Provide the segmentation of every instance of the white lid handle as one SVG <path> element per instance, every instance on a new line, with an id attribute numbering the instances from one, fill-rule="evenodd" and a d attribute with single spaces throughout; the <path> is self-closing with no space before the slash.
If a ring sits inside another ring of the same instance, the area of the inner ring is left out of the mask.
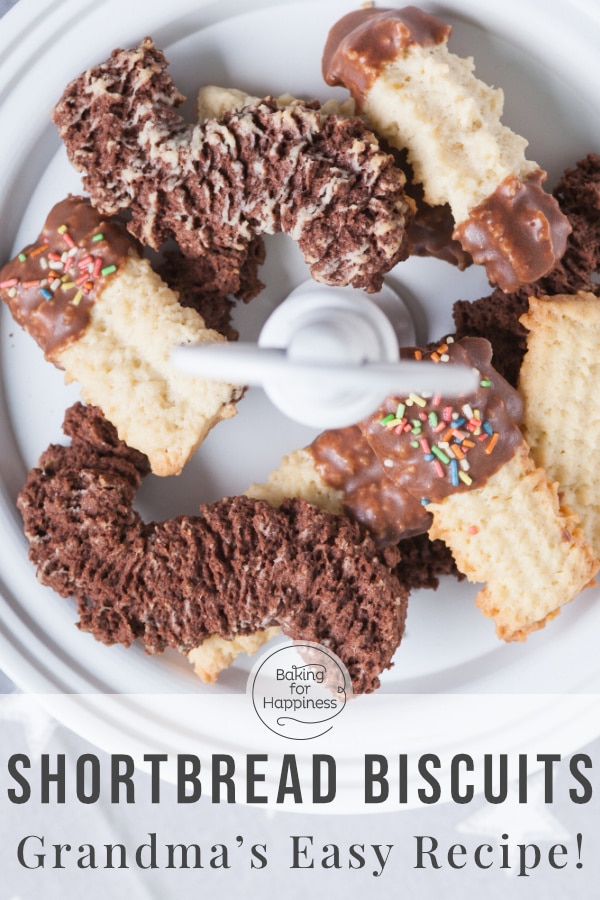
<path id="1" fill-rule="evenodd" d="M 287 415 L 304 424 L 316 427 L 340 427 L 352 424 L 371 414 L 387 396 L 443 391 L 446 396 L 472 392 L 477 387 L 479 376 L 472 368 L 418 361 L 399 361 L 398 336 L 389 319 L 374 301 L 350 289 L 324 288 L 311 282 L 296 291 L 270 315 L 262 330 L 257 344 L 239 342 L 179 346 L 172 352 L 172 360 L 177 367 L 193 375 L 232 383 L 263 386 L 273 403 Z"/>

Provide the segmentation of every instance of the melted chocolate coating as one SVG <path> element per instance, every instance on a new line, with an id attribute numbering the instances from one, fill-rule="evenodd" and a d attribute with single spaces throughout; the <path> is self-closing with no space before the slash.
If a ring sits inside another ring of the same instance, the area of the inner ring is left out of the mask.
<path id="1" fill-rule="evenodd" d="M 456 226 L 453 235 L 476 263 L 484 266 L 489 280 L 507 292 L 514 291 L 522 284 L 536 280 L 549 272 L 564 253 L 571 227 L 555 199 L 541 188 L 547 174 L 539 169 L 522 181 L 513 175 L 506 178 L 492 194 L 470 212 L 468 218 Z"/>
<path id="2" fill-rule="evenodd" d="M 0 270 L 0 294 L 16 321 L 31 334 L 50 359 L 65 346 L 77 340 L 88 327 L 91 309 L 106 281 L 117 271 L 132 248 L 133 241 L 124 226 L 101 215 L 82 197 L 70 196 L 53 207 L 37 240 L 26 247 Z"/>
<path id="3" fill-rule="evenodd" d="M 492 293 L 473 302 L 460 300 L 454 304 L 453 313 L 456 329 L 456 337 L 477 336 L 487 339 L 493 347 L 494 367 L 515 387 L 526 348 L 527 331 L 518 320 L 528 309 L 530 295 L 572 294 L 581 291 L 600 295 L 600 283 L 592 277 L 600 271 L 600 154 L 589 154 L 574 166 L 566 169 L 553 192 L 563 212 L 568 218 L 572 227 L 563 257 L 549 273 L 531 284 L 525 285 L 510 294 L 496 288 Z"/>
<path id="4" fill-rule="evenodd" d="M 412 44 L 426 46 L 444 42 L 451 33 L 451 27 L 414 6 L 408 6 L 400 9 L 385 9 L 373 8 L 356 10 L 341 18 L 330 30 L 324 50 L 322 62 L 324 80 L 331 86 L 341 85 L 349 89 L 359 106 L 383 68 Z"/>
<path id="5" fill-rule="evenodd" d="M 522 417 L 522 404 L 519 396 L 491 366 L 491 347 L 485 340 L 467 338 L 459 343 L 449 343 L 443 351 L 450 361 L 474 366 L 480 372 L 482 384 L 475 393 L 458 399 L 440 396 L 417 399 L 391 397 L 371 416 L 354 426 L 323 432 L 309 448 L 317 468 L 326 484 L 344 493 L 344 508 L 350 516 L 368 528 L 382 546 L 428 531 L 432 516 L 427 510 L 428 502 L 438 502 L 452 493 L 480 486 L 514 454 L 523 441 L 518 425 Z M 398 414 L 399 402 L 405 408 Z"/>

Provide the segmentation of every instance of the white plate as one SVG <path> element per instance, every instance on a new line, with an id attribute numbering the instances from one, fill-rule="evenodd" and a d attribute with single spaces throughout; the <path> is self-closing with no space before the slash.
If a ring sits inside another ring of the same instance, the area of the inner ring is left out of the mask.
<path id="1" fill-rule="evenodd" d="M 191 117 L 196 89 L 205 82 L 236 86 L 257 94 L 290 92 L 324 99 L 336 94 L 321 81 L 320 54 L 330 25 L 357 4 L 341 0 L 287 3 L 270 0 L 200 2 L 193 0 L 147 1 L 141 22 L 133 5 L 112 0 L 18 3 L 0 25 L 0 219 L 0 257 L 3 261 L 36 235 L 52 203 L 80 187 L 48 115 L 67 82 L 118 46 L 131 46 L 148 33 L 166 52 L 176 84 L 189 98 L 186 111 Z M 0 593 L 0 664 L 20 687 L 32 692 L 115 692 L 240 693 L 245 687 L 249 663 L 237 662 L 214 687 L 203 687 L 175 653 L 149 659 L 140 648 L 106 648 L 74 628 L 74 606 L 36 583 L 14 501 L 28 470 L 51 440 L 60 440 L 63 411 L 77 396 L 77 389 L 63 387 L 61 374 L 44 362 L 40 351 L 2 309 L 0 420 Z M 600 101 L 589 74 L 596 71 L 600 31 L 600 15 L 594 1 L 505 0 L 495 11 L 475 0 L 456 0 L 442 4 L 421 4 L 455 25 L 450 48 L 462 55 L 474 55 L 479 77 L 505 90 L 505 122 L 530 139 L 530 155 L 549 171 L 549 183 L 590 151 L 600 149 Z M 600 615 L 597 590 L 588 590 L 550 626 L 523 644 L 502 645 L 495 638 L 492 625 L 472 606 L 476 590 L 447 578 L 437 592 L 418 592 L 411 598 L 407 634 L 392 670 L 383 677 L 383 693 L 428 694 L 459 693 L 568 693 L 600 691 L 600 664 L 596 646 Z M 139 508 L 156 519 L 194 510 L 198 503 L 241 491 L 252 481 L 264 479 L 285 452 L 308 443 L 314 433 L 278 415 L 259 390 L 253 390 L 240 405 L 238 416 L 215 429 L 179 478 L 149 478 L 139 494 Z M 473 299 L 490 292 L 486 280 L 477 268 L 463 273 L 433 260 L 413 259 L 397 267 L 391 278 L 414 310 L 420 340 L 437 338 L 452 327 L 451 307 L 455 298 Z M 308 275 L 294 243 L 279 236 L 267 241 L 266 290 L 255 302 L 240 310 L 237 319 L 244 338 L 255 339 L 268 312 Z M 205 738 L 219 742 L 218 719 Z"/>

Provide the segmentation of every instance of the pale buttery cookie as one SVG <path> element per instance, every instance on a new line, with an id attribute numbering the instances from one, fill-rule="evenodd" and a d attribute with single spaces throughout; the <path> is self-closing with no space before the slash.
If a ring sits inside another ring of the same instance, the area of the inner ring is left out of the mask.
<path id="1" fill-rule="evenodd" d="M 195 674 L 205 683 L 216 683 L 221 672 L 230 667 L 241 654 L 254 655 L 266 643 L 278 635 L 280 631 L 278 626 L 274 626 L 246 635 L 235 635 L 229 640 L 214 633 L 187 654 L 189 662 L 193 665 Z"/>
<path id="2" fill-rule="evenodd" d="M 371 537 L 348 517 L 331 515 L 303 501 L 289 498 L 276 510 L 264 501 L 237 496 L 201 506 L 196 516 L 181 516 L 161 522 L 144 522 L 133 506 L 136 491 L 149 468 L 146 456 L 120 442 L 114 429 L 96 408 L 79 404 L 67 410 L 64 427 L 71 440 L 70 446 L 51 445 L 31 471 L 17 501 L 40 581 L 78 603 L 79 627 L 107 644 L 140 641 L 150 654 L 170 647 L 187 654 L 213 634 L 230 641 L 279 625 L 290 639 L 323 643 L 347 666 L 355 692 L 370 692 L 378 686 L 381 672 L 390 666 L 404 630 L 408 593 L 395 574 L 398 551 L 378 548 Z"/>
<path id="3" fill-rule="evenodd" d="M 524 640 L 530 632 L 542 627 L 559 613 L 562 606 L 591 584 L 600 564 L 579 526 L 578 518 L 561 505 L 555 484 L 549 482 L 544 469 L 537 468 L 524 441 L 511 459 L 479 488 L 465 493 L 454 494 L 430 506 L 433 520 L 429 535 L 444 541 L 451 549 L 458 566 L 471 581 L 487 581 L 475 600 L 483 613 L 494 620 L 498 636 L 505 640 Z"/>
<path id="4" fill-rule="evenodd" d="M 16 321 L 32 335 L 44 351 L 46 358 L 65 371 L 65 381 L 79 383 L 84 401 L 101 408 L 126 443 L 148 455 L 153 473 L 163 476 L 178 473 L 214 425 L 235 414 L 235 402 L 242 394 L 242 388 L 193 377 L 177 370 L 168 357 L 177 344 L 225 341 L 216 331 L 207 329 L 199 313 L 181 306 L 176 296 L 140 255 L 125 227 L 98 214 L 84 198 L 70 197 L 54 206 L 37 241 L 27 246 L 0 271 L 0 294 Z"/>
<path id="5" fill-rule="evenodd" d="M 249 94 L 238 88 L 228 88 L 217 85 L 208 84 L 199 88 L 196 101 L 196 110 L 199 123 L 204 123 L 212 119 L 220 119 L 228 113 L 233 111 L 238 112 L 246 107 L 260 105 L 263 98 Z M 322 119 L 329 115 L 351 117 L 355 115 L 355 101 L 350 97 L 343 100 L 331 98 L 320 105 L 320 111 Z M 283 109 L 302 101 L 289 93 L 285 93 L 274 98 L 278 107 Z"/>
<path id="6" fill-rule="evenodd" d="M 550 478 L 557 483 L 562 504 L 571 509 L 580 517 L 583 529 L 596 554 L 600 556 L 600 480 L 591 461 L 591 454 L 600 444 L 600 412 L 593 399 L 600 383 L 600 299 L 592 293 L 580 292 L 573 295 L 558 295 L 529 299 L 529 311 L 519 319 L 527 330 L 527 349 L 520 373 L 519 387 L 524 403 L 524 433 L 536 462 L 545 468 Z"/>
<path id="7" fill-rule="evenodd" d="M 107 61 L 89 69 L 67 87 L 52 113 L 72 163 L 79 172 L 95 206 L 106 214 L 128 210 L 130 231 L 145 244 L 156 249 L 173 237 L 186 256 L 206 258 L 226 281 L 230 276 L 232 293 L 253 241 L 261 235 L 282 232 L 296 240 L 313 277 L 320 282 L 378 291 L 385 273 L 407 255 L 406 227 L 414 208 L 404 192 L 405 177 L 361 119 L 330 115 L 322 118 L 318 102 L 294 102 L 282 108 L 272 99 L 225 113 L 221 119 L 187 124 L 176 110 L 183 98 L 170 79 L 164 54 L 147 38 L 134 50 L 115 50 Z"/>
<path id="8" fill-rule="evenodd" d="M 480 373 L 480 387 L 472 396 L 448 399 L 441 395 L 389 398 L 369 419 L 348 428 L 326 431 L 307 448 L 287 457 L 265 486 L 253 486 L 248 493 L 275 501 L 296 492 L 362 523 L 383 546 L 423 532 L 448 544 L 459 570 L 470 580 L 485 583 L 476 600 L 484 614 L 493 618 L 498 635 L 505 640 L 521 640 L 531 631 L 541 627 L 589 584 L 600 565 L 570 510 L 561 508 L 556 488 L 533 462 L 519 427 L 523 411 L 519 396 L 492 367 L 489 343 L 477 338 L 454 343 L 450 339 L 431 351 L 417 351 L 417 356 L 443 363 L 454 361 L 473 365 Z"/>
<path id="9" fill-rule="evenodd" d="M 397 9 L 370 8 L 353 11 L 337 22 L 329 33 L 323 56 L 323 73 L 328 84 L 346 86 L 376 132 L 400 150 L 407 150 L 415 179 L 423 185 L 425 202 L 434 206 L 449 203 L 456 225 L 454 234 L 476 263 L 484 264 L 489 280 L 506 291 L 514 290 L 522 283 L 530 283 L 549 271 L 563 254 L 570 226 L 554 198 L 543 191 L 546 174 L 537 163 L 525 159 L 526 140 L 502 124 L 503 94 L 475 78 L 473 60 L 450 53 L 447 45 L 451 27 L 413 6 Z"/>

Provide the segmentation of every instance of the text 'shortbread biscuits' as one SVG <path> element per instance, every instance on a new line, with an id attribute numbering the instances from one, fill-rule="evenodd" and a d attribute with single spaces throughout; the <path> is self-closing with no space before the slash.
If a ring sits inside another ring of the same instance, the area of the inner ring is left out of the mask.
<path id="1" fill-rule="evenodd" d="M 406 150 L 416 180 L 423 185 L 425 201 L 433 206 L 449 203 L 456 224 L 455 235 L 475 262 L 485 265 L 489 281 L 508 291 L 535 280 L 551 269 L 564 252 L 570 227 L 555 199 L 541 188 L 547 174 L 534 162 L 525 158 L 526 141 L 501 123 L 503 91 L 494 90 L 473 76 L 473 59 L 458 57 L 447 49 L 451 27 L 413 6 L 396 9 L 367 8 L 348 13 L 331 28 L 323 56 L 323 74 L 329 85 L 345 85 L 376 132 L 400 150 Z"/>
<path id="2" fill-rule="evenodd" d="M 168 359 L 176 344 L 225 340 L 218 332 L 207 329 L 198 312 L 181 307 L 176 296 L 152 269 L 122 225 L 98 214 L 84 198 L 70 197 L 54 206 L 37 241 L 27 246 L 0 271 L 0 294 L 16 321 L 32 335 L 44 351 L 46 358 L 65 371 L 67 382 L 76 381 L 86 402 L 101 408 L 125 442 L 147 454 L 155 475 L 177 474 L 216 422 L 235 415 L 235 401 L 241 396 L 242 388 L 193 377 L 177 370 Z"/>

